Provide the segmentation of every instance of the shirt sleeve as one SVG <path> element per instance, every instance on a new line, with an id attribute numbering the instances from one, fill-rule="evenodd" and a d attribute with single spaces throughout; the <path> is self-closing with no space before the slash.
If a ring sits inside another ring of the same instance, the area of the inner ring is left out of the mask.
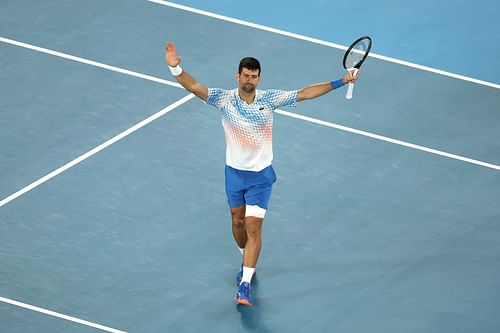
<path id="1" fill-rule="evenodd" d="M 218 88 L 208 88 L 208 93 L 207 104 L 215 107 L 219 109 L 222 108 L 229 98 L 230 94 L 230 91 Z"/>
<path id="2" fill-rule="evenodd" d="M 274 108 L 287 107 L 296 107 L 297 103 L 297 90 L 292 91 L 274 90 L 267 90 L 264 94 L 263 98 L 267 100 L 272 104 Z"/>

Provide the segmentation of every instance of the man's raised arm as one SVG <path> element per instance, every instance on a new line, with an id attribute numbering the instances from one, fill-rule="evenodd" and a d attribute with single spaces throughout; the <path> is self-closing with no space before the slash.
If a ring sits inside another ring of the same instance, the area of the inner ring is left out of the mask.
<path id="1" fill-rule="evenodd" d="M 306 100 L 315 98 L 323 95 L 335 89 L 339 88 L 348 83 L 355 83 L 358 77 L 358 73 L 354 74 L 350 72 L 347 72 L 344 77 L 338 80 L 310 85 L 298 91 L 297 102 L 300 102 Z"/>
<path id="2" fill-rule="evenodd" d="M 165 56 L 166 62 L 169 67 L 172 74 L 181 85 L 187 90 L 193 93 L 198 97 L 207 102 L 208 96 L 208 88 L 200 84 L 188 73 L 180 67 L 180 58 L 177 54 L 175 46 L 171 41 L 166 46 L 166 51 Z"/>

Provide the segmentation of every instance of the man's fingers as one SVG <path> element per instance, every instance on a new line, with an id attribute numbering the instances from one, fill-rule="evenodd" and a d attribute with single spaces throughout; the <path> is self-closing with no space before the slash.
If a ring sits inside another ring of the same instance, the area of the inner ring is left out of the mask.
<path id="1" fill-rule="evenodd" d="M 176 52 L 175 46 L 172 42 L 168 42 L 170 43 L 167 43 L 166 48 L 167 52 L 170 52 L 175 54 Z"/>
<path id="2" fill-rule="evenodd" d="M 348 71 L 347 76 L 347 81 L 351 83 L 355 83 L 358 78 L 359 72 L 359 70 L 355 69 L 353 70 Z"/>
<path id="3" fill-rule="evenodd" d="M 166 53 L 165 55 L 167 64 L 170 66 L 174 67 L 180 63 L 180 57 L 177 55 L 175 46 L 172 42 L 168 42 L 166 45 Z"/>

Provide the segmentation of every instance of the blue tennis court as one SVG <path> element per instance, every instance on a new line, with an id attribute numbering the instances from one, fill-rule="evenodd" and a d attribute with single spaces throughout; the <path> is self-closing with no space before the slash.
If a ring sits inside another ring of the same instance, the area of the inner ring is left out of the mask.
<path id="1" fill-rule="evenodd" d="M 500 294 L 500 74 L 482 58 L 473 63 L 467 52 L 442 65 L 425 46 L 438 45 L 450 31 L 434 34 L 442 20 L 454 21 L 468 15 L 476 23 L 476 8 L 463 7 L 459 14 L 438 15 L 429 3 L 401 9 L 385 2 L 377 8 L 359 5 L 360 18 L 377 14 L 380 20 L 349 29 L 341 7 L 333 15 L 330 4 L 314 0 L 300 8 L 290 4 L 279 18 L 270 14 L 281 1 L 271 4 L 268 13 L 258 0 L 254 11 L 229 2 L 118 0 L 100 1 L 32 1 L 0 2 L 0 323 L 6 332 L 341 332 L 500 332 L 498 313 Z M 344 89 L 298 105 L 297 109 L 277 109 L 274 119 L 274 167 L 278 177 L 264 225 L 262 251 L 253 287 L 254 307 L 236 306 L 234 278 L 242 258 L 233 240 L 224 183 L 225 142 L 219 112 L 179 87 L 165 65 L 164 44 L 175 41 L 184 68 L 209 87 L 234 88 L 239 59 L 250 54 L 263 63 L 261 89 L 294 89 L 340 77 L 345 46 L 361 34 L 373 34 L 375 52 L 365 63 L 352 100 L 345 99 Z M 471 47 L 490 39 L 491 54 L 498 54 L 498 20 L 491 20 L 480 33 L 469 32 Z M 423 10 L 430 15 L 421 31 L 417 19 Z M 410 47 L 401 37 L 413 32 L 417 43 Z M 318 18 L 298 21 L 302 14 L 314 10 Z M 499 11 L 498 3 L 483 1 L 492 13 Z M 331 14 L 340 24 L 326 32 Z M 394 14 L 401 29 L 387 22 Z"/>

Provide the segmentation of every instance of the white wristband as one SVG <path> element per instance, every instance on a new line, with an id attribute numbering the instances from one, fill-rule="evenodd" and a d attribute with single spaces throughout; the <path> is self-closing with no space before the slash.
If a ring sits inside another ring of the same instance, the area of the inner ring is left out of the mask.
<path id="1" fill-rule="evenodd" d="M 180 66 L 181 65 L 178 65 L 174 67 L 168 66 L 173 76 L 177 76 L 181 75 L 183 70 L 182 69 Z"/>

